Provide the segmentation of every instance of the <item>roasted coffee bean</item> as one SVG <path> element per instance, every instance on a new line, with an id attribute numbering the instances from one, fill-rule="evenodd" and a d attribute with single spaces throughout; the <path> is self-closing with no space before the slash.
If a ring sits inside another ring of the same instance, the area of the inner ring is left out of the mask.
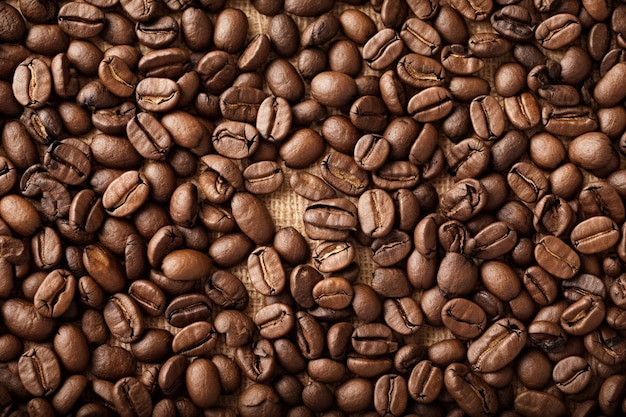
<path id="1" fill-rule="evenodd" d="M 494 29 L 507 38 L 514 41 L 523 41 L 532 38 L 535 25 L 534 19 L 529 10 L 519 5 L 508 5 L 492 14 L 490 19 Z"/>
<path id="2" fill-rule="evenodd" d="M 71 2 L 62 6 L 59 10 L 57 16 L 58 23 L 60 28 L 69 35 L 76 38 L 90 38 L 98 35 L 104 29 L 104 13 L 98 8 L 89 4 L 83 4 L 76 2 Z"/>
<path id="3" fill-rule="evenodd" d="M 20 379 L 24 387 L 31 395 L 39 397 L 53 393 L 58 389 L 61 384 L 61 368 L 57 356 L 52 349 L 41 345 L 31 348 L 23 353 L 18 362 L 18 370 Z"/>
<path id="4" fill-rule="evenodd" d="M 617 192 L 614 188 L 604 181 L 596 181 L 588 184 L 583 188 L 579 195 L 580 208 L 586 217 L 599 216 L 606 216 L 611 218 L 617 223 L 621 223 L 625 218 L 623 204 Z"/>
<path id="5" fill-rule="evenodd" d="M 482 372 L 492 372 L 501 369 L 508 364 L 520 353 L 526 342 L 527 335 L 525 326 L 519 320 L 513 319 L 500 319 L 492 324 L 480 337 L 470 344 L 467 354 L 469 363 L 475 371 Z"/>
<path id="6" fill-rule="evenodd" d="M 331 241 L 323 241 L 314 248 L 312 256 L 315 266 L 322 272 L 336 272 L 349 266 L 355 258 L 355 249 L 354 244 L 350 241 L 341 242 Z"/>
<path id="7" fill-rule="evenodd" d="M 152 414 L 153 405 L 148 391 L 139 380 L 133 377 L 125 377 L 116 382 L 112 392 L 112 398 L 113 404 L 120 415 L 126 417 L 146 417 Z"/>
<path id="8" fill-rule="evenodd" d="M 533 390 L 528 390 L 515 396 L 514 409 L 516 411 L 523 415 L 535 416 L 545 412 L 555 416 L 564 416 L 568 414 L 568 411 L 563 401 L 557 397 L 546 392 Z"/>
<path id="9" fill-rule="evenodd" d="M 535 30 L 535 37 L 541 46 L 547 49 L 559 49 L 569 44 L 580 35 L 582 28 L 579 20 L 577 17 L 567 13 L 560 13 L 552 16 L 540 23 Z"/>
<path id="10" fill-rule="evenodd" d="M 46 317 L 39 315 L 33 304 L 25 300 L 17 298 L 13 298 L 6 301 L 1 307 L 0 312 L 7 328 L 14 335 L 27 340 L 31 340 L 35 342 L 41 342 L 47 339 L 52 333 L 55 325 L 54 321 Z"/>
<path id="11" fill-rule="evenodd" d="M 567 394 L 576 394 L 582 391 L 589 383 L 592 376 L 591 370 L 589 365 L 585 359 L 579 356 L 570 356 L 558 362 L 553 369 L 553 378 L 559 390 Z"/>
<path id="12" fill-rule="evenodd" d="M 154 49 L 165 48 L 171 45 L 177 39 L 179 32 L 179 23 L 171 16 L 161 16 L 146 22 L 140 22 L 136 24 L 135 31 L 136 35 L 140 43 L 146 46 Z"/>
<path id="13" fill-rule="evenodd" d="M 292 133 L 281 145 L 279 152 L 280 157 L 284 160 L 287 167 L 297 169 L 303 169 L 309 166 L 319 159 L 323 155 L 325 145 L 322 137 L 314 130 L 310 128 L 301 128 Z M 299 151 L 303 148 L 307 148 L 311 151 L 304 154 Z"/>
<path id="14" fill-rule="evenodd" d="M 427 360 L 422 360 L 413 367 L 407 385 L 409 394 L 413 399 L 419 403 L 426 404 L 432 403 L 437 398 L 443 387 L 443 371 L 432 362 Z"/>
<path id="15" fill-rule="evenodd" d="M 259 333 L 264 337 L 270 339 L 276 339 L 284 336 L 290 332 L 294 325 L 295 319 L 292 309 L 287 305 L 280 303 L 275 303 L 260 309 L 256 314 L 254 318 L 254 322 L 259 328 Z"/>
<path id="16" fill-rule="evenodd" d="M 441 45 L 441 39 L 439 33 L 429 24 L 423 20 L 416 18 L 411 18 L 404 21 L 400 33 L 401 38 L 411 51 L 422 55 L 429 56 L 435 55 L 438 52 Z"/>
<path id="17" fill-rule="evenodd" d="M 323 160 L 321 166 L 321 173 L 323 178 L 332 186 L 338 190 L 353 196 L 358 196 L 365 191 L 369 183 L 369 178 L 366 171 L 360 168 L 353 158 L 345 154 L 337 152 L 330 152 Z"/>
<path id="18" fill-rule="evenodd" d="M 33 302 L 38 313 L 44 317 L 53 318 L 59 317 L 68 310 L 76 289 L 76 279 L 69 271 L 61 269 L 56 269 L 48 274 L 35 294 Z"/>
<path id="19" fill-rule="evenodd" d="M 486 384 L 477 374 L 473 373 L 469 367 L 461 363 L 452 363 L 444 370 L 444 383 L 447 390 L 463 410 L 470 415 L 488 415 L 496 412 L 498 405 L 498 401 L 493 389 Z"/>
<path id="20" fill-rule="evenodd" d="M 545 105 L 542 109 L 542 124 L 548 132 L 558 135 L 571 136 L 577 136 L 587 132 L 594 131 L 597 127 L 597 119 L 593 111 L 589 108 L 584 106 L 564 107 L 555 107 L 551 105 Z"/>
<path id="21" fill-rule="evenodd" d="M 594 216 L 580 223 L 572 230 L 570 238 L 575 249 L 582 254 L 597 253 L 610 248 L 619 240 L 619 230 L 617 224 L 607 217 L 601 216 Z"/>
<path id="22" fill-rule="evenodd" d="M 468 47 L 478 58 L 497 58 L 505 54 L 511 50 L 513 45 L 504 37 L 497 33 L 483 32 L 485 33 L 476 33 L 471 35 L 468 41 Z"/>
<path id="23" fill-rule="evenodd" d="M 415 334 L 421 327 L 424 321 L 422 312 L 416 301 L 409 297 L 392 299 L 386 299 L 383 304 L 383 317 L 388 326 L 393 330 L 400 334 L 405 335 Z"/>
<path id="24" fill-rule="evenodd" d="M 176 334 L 172 340 L 171 347 L 173 352 L 187 357 L 199 356 L 204 355 L 213 350 L 217 344 L 218 334 L 210 323 L 206 321 L 196 321 L 184 327 Z"/>
<path id="25" fill-rule="evenodd" d="M 373 35 L 365 44 L 362 53 L 363 58 L 373 70 L 380 70 L 385 69 L 392 65 L 402 52 L 403 48 L 403 44 L 402 40 L 396 31 L 390 28 L 386 28 Z"/>
<path id="26" fill-rule="evenodd" d="M 145 326 L 144 317 L 134 300 L 126 294 L 119 293 L 112 296 L 105 305 L 103 314 L 107 325 L 113 336 L 119 340 L 128 343 L 136 341 L 142 336 Z"/>
<path id="27" fill-rule="evenodd" d="M 440 203 L 445 215 L 452 219 L 460 221 L 466 221 L 481 211 L 484 206 L 487 202 L 487 198 L 485 189 L 480 182 L 474 179 L 465 179 L 458 182 L 451 188 L 447 192 L 442 195 Z"/>
<path id="28" fill-rule="evenodd" d="M 250 272 L 252 282 L 257 291 L 267 296 L 280 294 L 284 289 L 286 281 L 285 271 L 281 264 L 279 255 L 273 247 L 266 246 L 258 248 L 251 253 L 248 259 L 248 268 Z"/>
<path id="29" fill-rule="evenodd" d="M 14 96 L 22 106 L 37 109 L 46 105 L 52 91 L 52 78 L 49 65 L 46 61 L 41 58 L 36 56 L 32 56 L 23 61 L 15 70 L 12 86 Z"/>
<path id="30" fill-rule="evenodd" d="M 417 88 L 425 88 L 442 85 L 446 75 L 446 71 L 440 63 L 433 59 L 415 53 L 411 53 L 403 56 L 398 62 L 396 70 L 401 80 L 410 86 Z"/>
<path id="31" fill-rule="evenodd" d="M 394 341 L 390 328 L 384 324 L 376 323 L 364 324 L 357 327 L 352 334 L 351 344 L 354 350 L 358 353 L 369 357 L 383 355 L 396 351 L 398 348 L 397 342 Z"/>
<path id="32" fill-rule="evenodd" d="M 470 117 L 476 134 L 482 139 L 491 141 L 500 137 L 503 133 L 506 120 L 502 109 L 493 96 L 487 95 L 474 98 L 470 104 Z"/>
<path id="33" fill-rule="evenodd" d="M 473 339 L 479 336 L 485 331 L 487 323 L 487 317 L 484 311 L 476 304 L 466 299 L 460 298 L 453 298 L 444 305 L 441 311 L 441 318 L 443 325 L 451 331 L 457 338 L 464 339 Z"/>
<path id="34" fill-rule="evenodd" d="M 379 415 L 399 416 L 403 414 L 406 409 L 408 402 L 408 390 L 406 380 L 401 375 L 387 374 L 380 377 L 376 382 L 374 389 L 374 406 Z"/>
<path id="35" fill-rule="evenodd" d="M 600 298 L 593 295 L 585 295 L 579 299 L 564 310 L 560 318 L 561 325 L 566 332 L 575 336 L 585 334 L 597 328 L 605 317 L 605 307 L 604 302 Z"/>

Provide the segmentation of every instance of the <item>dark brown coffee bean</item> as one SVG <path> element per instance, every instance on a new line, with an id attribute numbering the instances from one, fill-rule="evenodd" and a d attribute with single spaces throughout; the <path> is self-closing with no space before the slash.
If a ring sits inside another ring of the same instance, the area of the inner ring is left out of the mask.
<path id="1" fill-rule="evenodd" d="M 312 288 L 312 295 L 316 303 L 317 304 L 323 307 L 339 310 L 345 308 L 351 304 L 353 297 L 353 289 L 348 280 L 338 277 L 332 277 L 320 281 Z"/>
<path id="2" fill-rule="evenodd" d="M 535 31 L 535 37 L 542 47 L 552 50 L 561 48 L 569 44 L 580 35 L 582 28 L 579 20 L 577 17 L 567 13 L 560 13 L 554 15 L 543 21 L 538 25 Z"/>
<path id="3" fill-rule="evenodd" d="M 406 380 L 400 375 L 388 374 L 380 377 L 376 382 L 374 389 L 374 406 L 379 415 L 399 416 L 403 414 L 406 409 L 408 402 L 408 390 Z"/>
<path id="4" fill-rule="evenodd" d="M 416 402 L 423 404 L 428 404 L 433 402 L 437 398 L 443 387 L 443 371 L 432 362 L 427 360 L 422 360 L 413 367 L 407 385 L 409 394 Z"/>
<path id="5" fill-rule="evenodd" d="M 324 334 L 320 325 L 310 314 L 299 310 L 296 314 L 296 342 L 303 356 L 307 359 L 316 359 L 320 357 L 324 348 L 325 340 Z"/>
<path id="6" fill-rule="evenodd" d="M 597 118 L 591 109 L 585 106 L 565 107 L 556 107 L 549 105 L 545 105 L 542 109 L 542 123 L 548 132 L 558 135 L 573 136 L 577 136 L 597 129 Z"/>
<path id="7" fill-rule="evenodd" d="M 352 335 L 352 346 L 357 353 L 368 356 L 377 356 L 396 351 L 398 347 L 396 342 L 393 339 L 390 328 L 383 324 L 375 323 L 363 324 L 355 329 Z"/>
<path id="8" fill-rule="evenodd" d="M 606 216 L 611 218 L 617 223 L 621 223 L 624 218 L 624 212 L 623 205 L 618 193 L 614 188 L 604 181 L 596 181 L 586 185 L 580 193 L 579 198 L 580 207 L 585 215 L 585 217 L 599 216 Z"/>
<path id="9" fill-rule="evenodd" d="M 552 236 L 547 236 L 540 240 L 535 248 L 535 257 L 539 265 L 549 273 L 561 279 L 567 279 L 572 277 L 580 270 L 580 258 L 574 251 L 561 240 Z"/>
<path id="10" fill-rule="evenodd" d="M 601 216 L 594 216 L 576 225 L 572 231 L 570 238 L 575 249 L 582 254 L 597 253 L 610 248 L 619 240 L 619 230 L 617 225 L 614 221 L 607 217 Z"/>
<path id="11" fill-rule="evenodd" d="M 474 370 L 481 372 L 490 372 L 499 370 L 510 363 L 520 352 L 525 345 L 527 336 L 525 326 L 519 321 L 515 319 L 500 319 L 493 324 L 477 339 L 472 343 L 468 349 L 468 360 Z"/>
<path id="12" fill-rule="evenodd" d="M 71 2 L 62 6 L 59 10 L 57 16 L 58 23 L 60 28 L 69 35 L 76 38 L 89 38 L 97 36 L 104 29 L 104 13 L 98 8 L 89 4 L 83 4 L 76 2 Z"/>
<path id="13" fill-rule="evenodd" d="M 363 58 L 373 70 L 382 70 L 387 68 L 392 65 L 401 54 L 403 49 L 403 44 L 402 40 L 396 31 L 390 28 L 385 28 L 372 36 L 365 44 L 362 51 Z"/>
<path id="14" fill-rule="evenodd" d="M 31 395 L 39 397 L 53 393 L 58 389 L 61 384 L 61 377 L 62 377 L 60 365 L 57 357 L 53 350 L 44 346 L 36 346 L 23 353 L 18 362 L 18 368 L 19 376 L 25 388 Z"/>
<path id="15" fill-rule="evenodd" d="M 439 33 L 429 24 L 423 20 L 416 18 L 411 18 L 404 21 L 400 34 L 402 39 L 409 49 L 413 52 L 427 56 L 431 56 L 436 54 L 441 46 L 441 39 Z"/>
<path id="16" fill-rule="evenodd" d="M 493 96 L 485 95 L 473 99 L 470 105 L 470 115 L 473 127 L 477 135 L 484 140 L 494 140 L 500 137 L 503 133 L 506 120 L 502 109 Z"/>
<path id="17" fill-rule="evenodd" d="M 244 390 L 239 397 L 237 405 L 237 409 L 242 417 L 251 417 L 259 415 L 277 415 L 281 414 L 281 407 L 280 398 L 274 389 L 267 385 L 254 383 Z"/>
<path id="18" fill-rule="evenodd" d="M 219 397 L 220 389 L 220 380 L 218 371 L 215 365 L 210 359 L 202 358 L 198 358 L 189 364 L 185 372 L 185 383 L 191 399 L 194 404 L 202 408 L 210 408 L 216 405 Z M 206 387 L 212 387 L 216 389 L 207 390 Z M 203 381 L 203 383 L 198 383 L 198 381 Z"/>
<path id="19" fill-rule="evenodd" d="M 604 302 L 600 298 L 593 295 L 585 295 L 565 309 L 561 315 L 560 320 L 561 325 L 566 332 L 572 335 L 582 335 L 588 333 L 598 327 L 604 318 L 605 314 L 605 307 Z"/>
<path id="20" fill-rule="evenodd" d="M 473 339 L 479 336 L 485 331 L 487 323 L 487 317 L 484 311 L 476 304 L 466 299 L 460 298 L 453 298 L 444 305 L 441 311 L 441 318 L 443 325 L 451 331 L 457 338 L 464 339 Z"/>
<path id="21" fill-rule="evenodd" d="M 145 327 L 143 314 L 142 314 L 134 300 L 126 294 L 119 293 L 112 296 L 105 305 L 104 310 L 104 315 L 107 326 L 114 337 L 121 341 L 129 343 L 133 342 L 139 339 L 142 335 Z"/>
<path id="22" fill-rule="evenodd" d="M 61 269 L 56 269 L 49 273 L 44 280 L 35 294 L 33 302 L 38 313 L 44 317 L 53 318 L 58 317 L 65 313 L 69 308 L 76 289 L 76 279 L 69 271 Z"/>
<path id="23" fill-rule="evenodd" d="M 179 24 L 172 16 L 161 16 L 146 22 L 139 22 L 135 27 L 135 33 L 140 43 L 150 48 L 156 49 L 165 48 L 173 44 L 179 33 Z"/>
<path id="24" fill-rule="evenodd" d="M 403 56 L 398 62 L 396 70 L 401 80 L 410 86 L 421 89 L 430 87 L 443 85 L 446 74 L 445 70 L 440 63 L 433 59 L 415 53 L 411 53 Z"/>
<path id="25" fill-rule="evenodd" d="M 112 396 L 113 404 L 120 415 L 124 417 L 146 417 L 152 414 L 153 405 L 148 391 L 139 380 L 133 377 L 125 377 L 116 382 L 112 392 Z"/>
<path id="26" fill-rule="evenodd" d="M 311 128 L 302 128 L 293 132 L 281 145 L 279 152 L 280 157 L 285 161 L 285 165 L 290 168 L 303 169 L 309 166 L 319 159 L 323 155 L 325 148 L 325 144 L 321 135 Z M 304 148 L 311 150 L 305 154 L 300 151 Z"/>
<path id="27" fill-rule="evenodd" d="M 315 76 L 311 81 L 311 96 L 324 105 L 334 107 L 341 107 L 351 103 L 357 92 L 356 88 L 356 84 L 353 78 L 344 73 L 333 71 L 325 71 Z M 340 90 L 342 93 L 338 94 Z"/>
<path id="28" fill-rule="evenodd" d="M 273 247 L 266 246 L 258 248 L 251 253 L 248 259 L 248 268 L 250 272 L 250 278 L 255 288 L 261 293 L 267 296 L 280 294 L 284 289 L 286 281 L 285 271 L 281 264 L 279 255 Z"/>
<path id="29" fill-rule="evenodd" d="M 504 110 L 509 120 L 514 127 L 521 130 L 527 130 L 539 124 L 541 117 L 540 109 L 536 99 L 530 92 L 525 92 L 519 95 L 505 98 L 504 103 Z"/>
<path id="30" fill-rule="evenodd" d="M 425 89 L 415 94 L 408 102 L 407 107 L 407 111 L 417 122 L 431 122 L 442 119 L 451 111 L 453 106 L 451 93 L 445 88 L 437 86 L 433 86 Z"/>
<path id="31" fill-rule="evenodd" d="M 528 203 L 538 201 L 544 196 L 547 191 L 548 186 L 548 182 L 543 173 L 535 166 L 531 163 L 525 162 L 519 162 L 510 169 L 507 178 L 507 182 L 514 193 L 523 201 Z"/>
<path id="32" fill-rule="evenodd" d="M 187 357 L 200 356 L 212 351 L 216 346 L 218 339 L 218 333 L 208 321 L 196 321 L 184 327 L 176 334 L 172 340 L 171 347 L 173 352 Z"/>
<path id="33" fill-rule="evenodd" d="M 485 189 L 479 181 L 472 179 L 466 179 L 458 182 L 449 190 L 441 196 L 441 206 L 446 216 L 452 219 L 460 221 L 465 221 L 477 214 L 484 206 L 487 202 L 487 198 L 485 193 Z"/>
<path id="34" fill-rule="evenodd" d="M 444 376 L 444 383 L 446 388 L 457 403 L 464 411 L 470 415 L 487 415 L 495 412 L 498 407 L 498 401 L 493 389 L 486 384 L 478 375 L 472 372 L 468 366 L 460 363 L 452 363 L 445 369 Z"/>
<path id="35" fill-rule="evenodd" d="M 507 38 L 514 41 L 520 41 L 529 40 L 533 35 L 533 31 L 536 24 L 533 17 L 528 9 L 518 5 L 508 5 L 492 14 L 490 19 L 493 28 Z"/>
<path id="36" fill-rule="evenodd" d="M 349 195 L 357 196 L 363 193 L 368 186 L 369 180 L 366 172 L 359 167 L 352 157 L 338 152 L 331 152 L 323 159 L 321 172 L 324 179 L 333 187 Z"/>
<path id="37" fill-rule="evenodd" d="M 42 107 L 47 103 L 52 91 L 52 79 L 49 64 L 40 57 L 32 56 L 22 62 L 15 70 L 12 86 L 14 96 L 22 106 L 37 109 Z"/>
<path id="38" fill-rule="evenodd" d="M 514 410 L 521 414 L 534 417 L 546 413 L 556 416 L 564 416 L 568 414 L 568 410 L 562 400 L 555 396 L 541 391 L 532 390 L 528 390 L 515 396 Z"/>
<path id="39" fill-rule="evenodd" d="M 469 48 L 478 58 L 497 58 L 505 54 L 511 50 L 513 46 L 506 38 L 497 33 L 484 32 L 482 33 L 475 33 L 471 35 L 468 41 Z"/>
<path id="40" fill-rule="evenodd" d="M 328 241 L 323 241 L 314 248 L 312 256 L 315 266 L 322 272 L 335 272 L 347 267 L 351 264 L 355 256 L 355 251 L 354 244 L 349 241 L 342 242 Z"/>
<path id="41" fill-rule="evenodd" d="M 389 298 L 384 301 L 383 306 L 383 317 L 386 323 L 391 329 L 400 334 L 405 335 L 415 334 L 421 327 L 424 320 L 422 312 L 416 301 L 409 297 L 390 299 Z"/>
<path id="42" fill-rule="evenodd" d="M 559 390 L 567 394 L 576 394 L 581 392 L 589 383 L 592 376 L 591 370 L 588 363 L 583 357 L 577 356 L 570 356 L 558 362 L 553 369 L 553 378 Z"/>
<path id="43" fill-rule="evenodd" d="M 290 102 L 295 102 L 302 98 L 304 94 L 304 84 L 299 74 L 293 65 L 288 61 L 282 58 L 271 61 L 266 67 L 265 72 L 266 81 L 273 95 L 284 98 Z M 313 80 L 311 86 L 312 96 L 321 102 L 315 92 L 319 87 L 313 87 Z"/>
<path id="44" fill-rule="evenodd" d="M 288 305 L 280 303 L 274 303 L 262 308 L 255 314 L 254 321 L 259 328 L 260 335 L 269 339 L 276 339 L 286 335 L 290 332 L 294 325 L 295 320 L 293 311 Z"/>

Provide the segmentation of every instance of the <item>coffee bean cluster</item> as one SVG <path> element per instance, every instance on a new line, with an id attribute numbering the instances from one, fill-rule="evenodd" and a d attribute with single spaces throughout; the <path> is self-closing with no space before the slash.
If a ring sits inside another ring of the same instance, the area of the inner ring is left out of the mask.
<path id="1" fill-rule="evenodd" d="M 0 3 L 0 416 L 164 417 L 519 416 L 614 416 L 626 414 L 626 208 L 626 107 L 626 3 L 622 0 L 449 0 L 251 0 L 251 4 L 221 0 L 17 0 Z M 294 191 L 307 204 L 290 225 L 278 228 L 268 204 Z M 359 261 L 364 250 L 375 267 L 367 277 Z M 445 335 L 434 343 L 424 343 L 423 332 Z"/>

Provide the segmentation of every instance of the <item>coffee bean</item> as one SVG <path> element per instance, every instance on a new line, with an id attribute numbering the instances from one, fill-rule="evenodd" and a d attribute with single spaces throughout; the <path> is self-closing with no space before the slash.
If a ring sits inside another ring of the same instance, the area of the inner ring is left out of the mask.
<path id="1" fill-rule="evenodd" d="M 540 23 L 535 30 L 535 38 L 545 49 L 558 49 L 567 45 L 579 36 L 582 28 L 579 19 L 572 15 L 567 13 L 560 13 L 554 15 Z"/>
<path id="2" fill-rule="evenodd" d="M 446 388 L 462 409 L 470 415 L 476 415 L 494 413 L 498 406 L 498 401 L 493 389 L 486 384 L 478 375 L 472 372 L 468 366 L 460 363 L 452 363 L 445 369 L 444 376 L 444 383 Z"/>
<path id="3" fill-rule="evenodd" d="M 58 389 L 61 384 L 61 377 L 62 377 L 60 365 L 57 357 L 53 350 L 44 346 L 36 346 L 24 352 L 18 362 L 18 370 L 20 379 L 24 385 L 24 387 L 31 395 L 39 397 L 53 393 Z"/>
<path id="4" fill-rule="evenodd" d="M 403 56 L 398 62 L 396 70 L 401 80 L 412 87 L 419 88 L 425 88 L 442 85 L 446 74 L 445 70 L 440 63 L 431 58 L 425 57 L 418 54 L 412 53 Z"/>
<path id="5" fill-rule="evenodd" d="M 125 416 L 138 416 L 142 417 L 151 415 L 153 407 L 150 395 L 145 387 L 135 377 L 126 377 L 118 380 L 113 388 L 112 396 L 113 404 L 120 415 Z"/>
<path id="6" fill-rule="evenodd" d="M 398 416 L 403 414 L 408 403 L 408 390 L 406 380 L 400 375 L 387 374 L 380 377 L 377 381 L 374 388 L 374 406 L 378 413 L 394 416 Z"/>
<path id="7" fill-rule="evenodd" d="M 206 321 L 196 321 L 182 328 L 174 337 L 171 344 L 172 351 L 176 354 L 190 357 L 203 355 L 213 350 L 217 342 L 218 334 L 210 323 Z"/>

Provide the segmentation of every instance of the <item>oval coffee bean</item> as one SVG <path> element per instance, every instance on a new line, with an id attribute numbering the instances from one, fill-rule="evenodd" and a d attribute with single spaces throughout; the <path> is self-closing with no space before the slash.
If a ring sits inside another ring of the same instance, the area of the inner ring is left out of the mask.
<path id="1" fill-rule="evenodd" d="M 539 44 L 543 47 L 550 50 L 558 49 L 566 46 L 578 38 L 582 30 L 582 26 L 578 18 L 572 14 L 564 13 L 560 13 L 552 16 L 540 23 L 535 30 L 535 37 Z"/>
<path id="2" fill-rule="evenodd" d="M 577 274 L 581 267 L 581 262 L 580 258 L 573 249 L 557 237 L 551 236 L 545 236 L 536 244 L 534 252 L 536 261 L 542 268 L 555 277 L 562 279 L 568 279 Z"/>
<path id="3" fill-rule="evenodd" d="M 469 347 L 467 353 L 468 360 L 473 370 L 480 372 L 493 372 L 503 368 L 512 362 L 525 346 L 527 337 L 527 330 L 523 323 L 516 319 L 510 318 L 505 318 L 495 322 L 477 339 L 472 342 Z"/>
<path id="4" fill-rule="evenodd" d="M 315 301 L 319 306 L 336 310 L 339 310 L 348 307 L 352 301 L 354 293 L 351 285 L 349 281 L 343 278 L 337 277 L 331 277 L 319 281 L 312 289 L 312 295 Z"/>
<path id="5" fill-rule="evenodd" d="M 272 246 L 261 246 L 256 249 L 249 255 L 247 263 L 251 281 L 256 290 L 265 296 L 278 295 L 284 290 L 286 282 L 286 277 L 284 269 L 280 261 L 280 257 L 277 251 Z"/>
<path id="6" fill-rule="evenodd" d="M 270 339 L 277 339 L 286 335 L 291 331 L 295 323 L 295 318 L 293 310 L 288 305 L 281 303 L 273 303 L 262 308 L 255 314 L 254 321 L 257 326 L 258 326 L 260 335 L 265 338 Z"/>
<path id="7" fill-rule="evenodd" d="M 56 391 L 61 384 L 62 377 L 60 364 L 56 355 L 52 349 L 44 346 L 36 346 L 23 353 L 19 360 L 17 365 L 19 376 L 25 390 L 32 395 L 39 397 L 50 394 Z"/>
<path id="8" fill-rule="evenodd" d="M 620 232 L 616 223 L 608 217 L 602 216 L 594 216 L 576 225 L 572 231 L 570 237 L 573 246 L 579 253 L 587 254 L 598 253 L 613 247 L 620 237 Z"/>
<path id="9" fill-rule="evenodd" d="M 498 402 L 496 394 L 493 389 L 482 380 L 477 374 L 473 373 L 469 367 L 460 363 L 452 363 L 445 369 L 444 376 L 444 383 L 447 390 L 456 401 L 459 406 L 470 416 L 474 416 L 493 415 L 497 410 L 498 406 Z"/>
<path id="10" fill-rule="evenodd" d="M 103 312 L 106 324 L 113 336 L 122 342 L 129 343 L 135 342 L 141 338 L 145 328 L 144 316 L 134 300 L 129 296 L 123 293 L 119 293 L 112 296 L 105 305 Z"/>
<path id="11" fill-rule="evenodd" d="M 408 391 L 410 396 L 419 403 L 424 404 L 429 404 L 435 401 L 443 387 L 443 371 L 432 362 L 427 360 L 423 360 L 416 364 L 412 369 L 408 381 Z"/>

